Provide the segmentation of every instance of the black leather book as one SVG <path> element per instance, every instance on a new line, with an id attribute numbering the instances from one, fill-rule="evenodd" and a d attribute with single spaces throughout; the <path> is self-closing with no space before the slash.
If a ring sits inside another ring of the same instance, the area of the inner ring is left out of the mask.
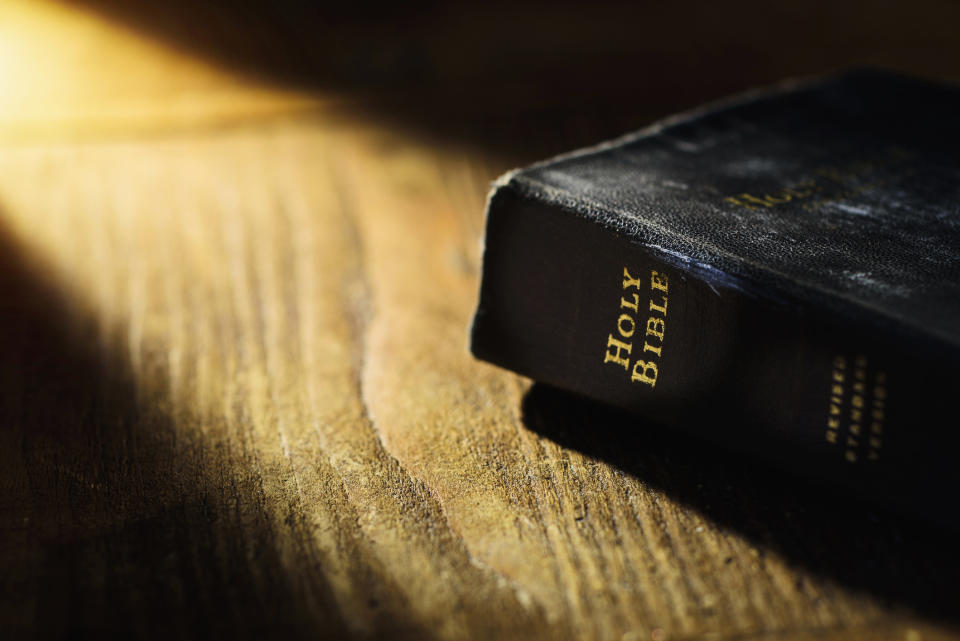
<path id="1" fill-rule="evenodd" d="M 911 513 L 958 520 L 943 502 L 960 488 L 957 408 L 960 395 L 960 97 L 958 89 L 881 72 L 861 71 L 759 91 L 666 120 L 642 131 L 507 174 L 495 184 L 488 203 L 482 282 L 471 338 L 475 356 L 540 381 L 638 413 L 637 430 L 654 422 L 743 451 L 814 478 L 839 491 L 848 488 Z"/>

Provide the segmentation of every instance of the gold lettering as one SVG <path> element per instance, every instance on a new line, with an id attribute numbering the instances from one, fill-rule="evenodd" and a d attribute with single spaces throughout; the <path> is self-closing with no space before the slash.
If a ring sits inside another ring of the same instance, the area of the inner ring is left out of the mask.
<path id="1" fill-rule="evenodd" d="M 656 305 L 652 299 L 649 305 L 649 310 L 657 312 L 665 316 L 667 312 L 667 306 L 668 300 L 666 296 L 664 296 L 662 305 Z"/>
<path id="2" fill-rule="evenodd" d="M 639 294 L 634 292 L 633 296 L 634 300 L 631 304 L 625 297 L 621 298 L 621 308 L 626 308 L 631 309 L 635 312 L 638 312 L 639 302 Z"/>
<path id="3" fill-rule="evenodd" d="M 646 352 L 654 353 L 657 357 L 661 357 L 661 351 L 662 347 L 650 345 L 650 344 L 645 342 L 643 350 Z"/>
<path id="4" fill-rule="evenodd" d="M 764 194 L 759 196 L 748 193 L 744 193 L 724 198 L 725 202 L 755 210 L 759 206 L 768 207 L 789 202 L 796 198 L 808 198 L 821 188 L 811 179 L 800 183 L 794 187 L 787 187 L 777 192 Z"/>
<path id="5" fill-rule="evenodd" d="M 632 349 L 632 344 L 618 340 L 609 333 L 608 338 L 607 349 L 605 353 L 604 363 L 611 362 L 621 365 L 626 369 L 629 369 L 629 358 L 624 358 L 621 353 L 625 351 L 629 357 Z M 611 352 L 610 347 L 615 347 L 616 352 Z"/>
<path id="6" fill-rule="evenodd" d="M 636 326 L 635 320 L 630 316 L 622 313 L 618 319 L 617 326 L 619 332 L 623 337 L 628 338 L 634 334 Z M 624 330 L 624 323 L 628 322 L 628 329 Z"/>
<path id="7" fill-rule="evenodd" d="M 623 281 L 622 288 L 625 289 L 632 287 L 639 289 L 641 284 L 640 278 L 634 278 L 630 276 L 626 267 L 624 267 L 623 274 Z"/>
<path id="8" fill-rule="evenodd" d="M 735 197 L 727 197 L 723 200 L 729 203 L 747 208 L 752 210 L 756 210 L 756 207 Z"/>
<path id="9" fill-rule="evenodd" d="M 656 363 L 652 361 L 646 361 L 638 360 L 634 366 L 631 380 L 635 382 L 640 382 L 655 387 L 658 374 L 658 368 Z"/>
<path id="10" fill-rule="evenodd" d="M 775 204 L 780 204 L 788 202 L 793 199 L 790 195 L 784 192 L 778 197 L 769 194 L 764 196 L 764 200 L 770 203 Z"/>
<path id="11" fill-rule="evenodd" d="M 646 329 L 646 336 L 655 336 L 662 341 L 664 336 L 665 323 L 663 319 L 654 317 L 650 317 L 647 322 Z"/>
<path id="12" fill-rule="evenodd" d="M 765 198 L 761 199 L 748 193 L 739 194 L 739 198 L 747 201 L 753 203 L 767 207 L 772 207 L 774 203 L 768 202 Z"/>
<path id="13" fill-rule="evenodd" d="M 651 289 L 655 289 L 660 290 L 666 293 L 668 290 L 668 280 L 667 276 L 652 269 L 651 274 Z"/>
<path id="14" fill-rule="evenodd" d="M 635 335 L 638 324 L 636 314 L 639 310 L 640 295 L 637 291 L 623 294 L 620 301 L 620 313 L 617 319 L 618 338 L 609 333 L 604 356 L 604 363 L 612 363 L 622 366 L 626 371 L 631 372 L 631 381 L 644 383 L 654 387 L 658 376 L 658 364 L 656 360 L 644 361 L 638 359 L 631 367 L 632 349 L 632 342 L 627 341 Z M 643 352 L 657 358 L 662 357 L 662 344 L 664 337 L 668 299 L 667 295 L 669 283 L 667 275 L 651 269 L 650 276 L 650 285 L 651 295 L 655 289 L 662 293 L 656 297 L 650 295 L 649 310 L 661 316 L 651 316 L 647 319 L 645 327 L 645 336 L 657 339 L 652 343 L 644 340 Z M 627 267 L 623 267 L 622 288 L 626 290 L 631 288 L 639 290 L 642 284 L 640 278 L 633 278 Z M 663 299 L 659 303 L 656 298 Z"/>
<path id="15" fill-rule="evenodd" d="M 879 459 L 879 451 L 882 447 L 883 422 L 885 418 L 884 405 L 884 400 L 887 395 L 887 390 L 885 386 L 887 379 L 886 373 L 878 371 L 874 377 L 873 395 L 870 414 L 873 420 L 870 426 L 870 436 L 868 440 L 869 447 L 868 452 L 868 459 L 872 461 Z"/>

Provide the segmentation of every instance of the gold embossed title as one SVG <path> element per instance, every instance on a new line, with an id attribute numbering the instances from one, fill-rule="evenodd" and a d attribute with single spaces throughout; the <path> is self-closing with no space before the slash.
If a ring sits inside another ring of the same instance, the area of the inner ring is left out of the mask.
<path id="1" fill-rule="evenodd" d="M 617 333 L 609 333 L 603 362 L 622 367 L 630 376 L 631 382 L 645 384 L 655 388 L 659 371 L 659 361 L 662 355 L 668 300 L 668 279 L 666 275 L 654 270 L 650 271 L 649 305 L 642 313 L 648 313 L 639 356 L 634 361 L 634 341 L 640 341 L 638 334 L 638 321 L 641 315 L 640 301 L 643 288 L 643 281 L 630 275 L 628 269 L 624 266 L 622 283 L 623 295 L 620 302 L 620 312 L 617 322 Z"/>

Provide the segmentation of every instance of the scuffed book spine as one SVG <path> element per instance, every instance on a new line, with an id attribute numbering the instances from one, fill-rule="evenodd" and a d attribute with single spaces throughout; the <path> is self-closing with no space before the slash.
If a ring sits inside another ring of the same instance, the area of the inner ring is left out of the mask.
<path id="1" fill-rule="evenodd" d="M 943 513 L 931 484 L 957 484 L 952 448 L 937 448 L 944 436 L 936 418 L 948 408 L 949 392 L 938 386 L 947 369 L 891 337 L 756 292 L 747 285 L 658 247 L 630 241 L 575 209 L 541 202 L 517 182 L 523 177 L 509 176 L 499 182 L 489 201 L 480 299 L 471 333 L 471 349 L 477 357 L 548 384 L 635 412 L 639 423 L 623 429 L 641 429 L 647 422 L 676 428 L 830 484 L 847 487 L 896 507 L 941 518 Z"/>

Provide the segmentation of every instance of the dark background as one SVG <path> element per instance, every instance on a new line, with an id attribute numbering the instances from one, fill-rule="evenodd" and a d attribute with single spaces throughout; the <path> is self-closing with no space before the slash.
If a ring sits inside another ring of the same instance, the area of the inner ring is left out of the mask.
<path id="1" fill-rule="evenodd" d="M 641 126 L 653 118 L 784 77 L 810 75 L 858 66 L 884 67 L 938 79 L 960 81 L 960 4 L 939 0 L 900 2 L 885 0 L 760 2 L 577 2 L 573 0 L 508 2 L 326 2 L 249 0 L 236 2 L 73 0 L 77 4 L 246 74 L 297 87 L 360 97 L 376 115 L 425 128 L 435 134 L 532 153 L 551 151 Z M 542 120 L 564 129 L 541 132 L 529 126 Z"/>

